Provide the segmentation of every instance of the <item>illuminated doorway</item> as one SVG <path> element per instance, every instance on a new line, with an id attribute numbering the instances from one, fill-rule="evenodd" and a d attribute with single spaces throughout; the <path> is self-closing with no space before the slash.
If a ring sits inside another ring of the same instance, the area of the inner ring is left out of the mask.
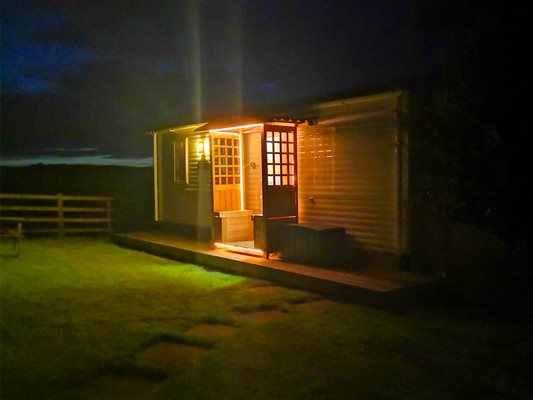
<path id="1" fill-rule="evenodd" d="M 266 255 L 277 250 L 279 227 L 284 224 L 298 222 L 297 189 L 297 146 L 296 123 L 281 123 L 255 124 L 236 127 L 210 130 L 213 185 L 214 235 L 216 247 L 258 255 Z"/>

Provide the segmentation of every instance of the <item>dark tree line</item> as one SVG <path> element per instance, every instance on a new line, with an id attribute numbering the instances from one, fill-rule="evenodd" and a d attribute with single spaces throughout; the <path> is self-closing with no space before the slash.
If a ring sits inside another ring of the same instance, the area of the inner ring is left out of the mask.
<path id="1" fill-rule="evenodd" d="M 437 74 L 417 82 L 412 86 L 410 128 L 412 132 L 411 139 L 412 168 L 417 177 L 414 181 L 415 204 L 424 204 L 434 211 L 453 219 L 491 228 L 514 243 L 524 243 L 530 236 L 529 229 L 524 222 L 529 208 L 527 177 L 529 150 L 526 125 L 527 113 L 524 96 L 527 82 L 524 63 L 526 47 L 522 48 L 525 38 L 521 33 L 525 31 L 526 7 L 515 5 L 512 9 L 500 2 L 473 2 L 431 1 L 420 3 L 414 15 L 416 24 L 424 34 L 446 38 L 451 56 L 441 65 Z"/>

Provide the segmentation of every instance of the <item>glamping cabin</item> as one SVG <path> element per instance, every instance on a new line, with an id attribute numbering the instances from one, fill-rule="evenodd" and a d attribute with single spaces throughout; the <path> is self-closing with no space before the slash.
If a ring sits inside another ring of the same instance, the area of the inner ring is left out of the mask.
<path id="1" fill-rule="evenodd" d="M 313 257 L 306 259 L 309 254 L 338 254 L 354 248 L 397 262 L 401 255 L 409 252 L 407 202 L 407 133 L 402 127 L 405 99 L 403 92 L 393 91 L 378 94 L 316 104 L 285 114 L 283 118 L 247 121 L 235 124 L 202 123 L 153 131 L 155 198 L 155 220 L 166 225 L 171 224 L 183 231 L 195 232 L 209 237 L 215 247 L 266 257 L 280 251 L 297 259 L 313 262 Z M 340 238 L 347 238 L 356 246 L 339 248 Z"/>

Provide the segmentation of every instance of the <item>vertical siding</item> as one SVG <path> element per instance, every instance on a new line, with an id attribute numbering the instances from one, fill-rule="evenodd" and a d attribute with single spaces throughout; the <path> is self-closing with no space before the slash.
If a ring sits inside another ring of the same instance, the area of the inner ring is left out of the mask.
<path id="1" fill-rule="evenodd" d="M 243 152 L 244 178 L 244 208 L 258 213 L 262 213 L 262 181 L 261 158 L 261 130 L 256 133 L 244 134 Z M 255 163 L 255 167 L 252 167 L 251 163 Z"/>
<path id="2" fill-rule="evenodd" d="M 340 102 L 329 103 L 318 106 L 319 120 L 318 126 L 301 125 L 298 132 L 299 172 L 298 176 L 300 216 L 302 222 L 326 223 L 345 227 L 347 231 L 365 249 L 399 254 L 399 213 L 397 135 L 397 92 L 389 94 Z"/>

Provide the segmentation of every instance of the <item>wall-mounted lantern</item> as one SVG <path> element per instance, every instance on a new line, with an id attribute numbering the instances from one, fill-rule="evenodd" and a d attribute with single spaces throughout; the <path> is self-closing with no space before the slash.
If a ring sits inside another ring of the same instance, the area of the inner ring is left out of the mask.
<path id="1" fill-rule="evenodd" d="M 210 151 L 209 138 L 207 137 L 203 137 L 199 139 L 198 144 L 198 152 L 201 156 L 203 160 L 204 159 L 210 155 Z"/>

